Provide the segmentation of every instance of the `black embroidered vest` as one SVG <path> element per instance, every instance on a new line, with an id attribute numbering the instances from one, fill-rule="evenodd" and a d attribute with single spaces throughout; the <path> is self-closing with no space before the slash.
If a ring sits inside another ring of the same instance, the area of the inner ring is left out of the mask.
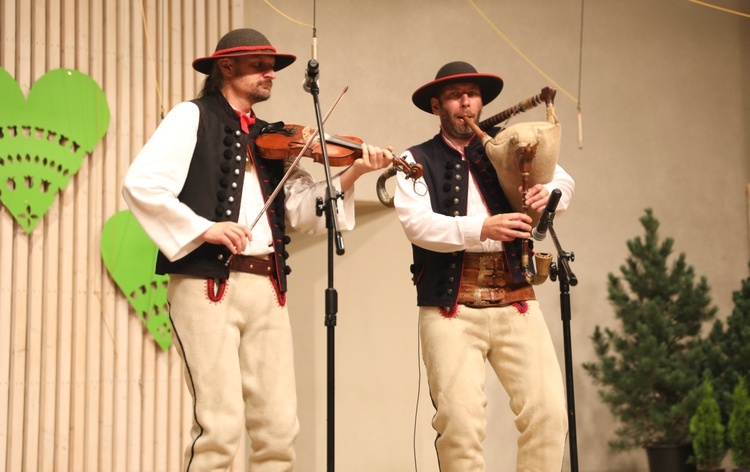
<path id="1" fill-rule="evenodd" d="M 266 201 L 284 175 L 284 160 L 272 160 L 258 157 L 255 147 L 255 139 L 266 122 L 259 120 L 250 128 L 249 134 L 241 133 L 239 117 L 221 94 L 212 94 L 192 101 L 200 108 L 200 119 L 197 135 L 197 141 L 185 183 L 178 199 L 199 215 L 215 222 L 238 221 L 246 163 L 249 158 L 258 173 L 264 200 Z M 225 264 L 231 252 L 223 245 L 205 243 L 181 259 L 171 262 L 159 251 L 155 272 L 159 274 L 177 273 L 209 278 L 229 278 L 229 267 Z M 266 213 L 272 230 L 273 242 L 277 271 L 276 278 L 282 292 L 286 291 L 286 276 L 290 271 L 284 260 L 289 256 L 284 247 L 291 239 L 285 235 L 284 210 L 284 192 L 282 188 Z M 248 156 L 248 146 L 252 155 Z"/>
<path id="2" fill-rule="evenodd" d="M 487 157 L 481 142 L 475 137 L 465 149 L 466 160 L 462 160 L 460 153 L 447 145 L 439 133 L 432 139 L 409 149 L 415 160 L 424 167 L 424 176 L 430 196 L 433 212 L 450 216 L 467 216 L 469 173 L 475 178 L 481 194 L 490 214 L 508 213 L 513 211 L 500 186 L 495 169 Z M 417 306 L 439 306 L 450 312 L 456 304 L 463 265 L 464 251 L 445 253 L 436 252 L 412 245 L 413 259 L 414 263 L 411 267 L 412 279 L 417 288 Z M 525 279 L 521 271 L 521 243 L 517 240 L 510 243 L 503 243 L 503 250 L 515 281 L 524 284 Z"/>

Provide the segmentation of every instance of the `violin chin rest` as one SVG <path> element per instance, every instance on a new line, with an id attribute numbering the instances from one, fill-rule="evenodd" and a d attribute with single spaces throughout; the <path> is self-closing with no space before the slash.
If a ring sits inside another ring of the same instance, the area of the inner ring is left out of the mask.
<path id="1" fill-rule="evenodd" d="M 279 122 L 269 123 L 260 130 L 260 134 L 279 132 L 283 132 L 285 129 L 285 123 L 282 121 L 277 121 Z"/>

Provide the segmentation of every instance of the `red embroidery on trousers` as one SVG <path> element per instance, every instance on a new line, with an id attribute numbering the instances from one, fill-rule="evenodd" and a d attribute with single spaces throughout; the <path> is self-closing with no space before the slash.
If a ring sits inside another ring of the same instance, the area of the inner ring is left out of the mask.
<path id="1" fill-rule="evenodd" d="M 458 304 L 457 304 L 452 307 L 438 307 L 438 309 L 442 316 L 446 318 L 452 318 L 456 316 L 458 312 Z"/>
<path id="2" fill-rule="evenodd" d="M 285 306 L 286 302 L 286 292 L 281 293 L 280 287 L 275 278 L 273 277 L 269 277 L 270 280 L 276 293 L 278 305 L 282 307 Z"/>
<path id="3" fill-rule="evenodd" d="M 521 302 L 516 302 L 512 304 L 521 314 L 525 314 L 528 310 L 529 309 L 528 304 L 526 301 L 519 301 Z"/>
<path id="4" fill-rule="evenodd" d="M 227 280 L 225 279 L 219 279 L 207 278 L 206 281 L 206 288 L 207 298 L 211 301 L 216 303 L 220 302 L 223 297 L 226 290 Z M 215 280 L 219 281 L 218 289 L 215 284 Z"/>

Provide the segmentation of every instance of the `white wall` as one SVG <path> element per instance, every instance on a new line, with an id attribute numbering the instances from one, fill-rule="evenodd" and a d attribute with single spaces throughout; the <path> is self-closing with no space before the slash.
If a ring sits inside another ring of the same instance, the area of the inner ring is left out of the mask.
<path id="1" fill-rule="evenodd" d="M 656 2 L 603 0 L 585 3 L 583 36 L 581 32 L 581 2 L 528 0 L 524 2 L 416 0 L 404 2 L 268 0 L 290 17 L 311 24 L 317 2 L 318 58 L 321 64 L 321 108 L 326 111 L 345 86 L 350 87 L 325 127 L 327 132 L 351 135 L 400 151 L 435 134 L 437 120 L 412 106 L 410 95 L 448 61 L 463 60 L 506 79 L 503 94 L 485 109 L 488 117 L 550 86 L 558 87 L 557 108 L 564 132 L 559 163 L 577 179 L 577 192 L 569 212 L 554 223 L 564 248 L 577 254 L 573 268 L 581 283 L 572 289 L 572 328 L 580 471 L 632 472 L 646 469 L 643 450 L 610 457 L 606 446 L 615 426 L 580 364 L 593 358 L 589 337 L 597 324 L 612 325 L 614 317 L 606 298 L 606 275 L 617 271 L 627 254 L 625 241 L 643 233 L 638 220 L 649 206 L 699 275 L 707 276 L 722 317 L 732 309 L 731 294 L 748 274 L 749 251 L 747 187 L 750 177 L 749 127 L 750 19 L 682 0 Z M 120 196 L 121 179 L 132 158 L 159 122 L 161 111 L 195 95 L 202 76 L 190 70 L 191 59 L 211 53 L 218 38 L 231 27 L 248 26 L 262 30 L 281 51 L 298 54 L 298 62 L 279 74 L 272 99 L 256 109 L 261 118 L 313 125 L 312 99 L 301 87 L 311 43 L 311 29 L 286 19 L 261 0 L 206 1 L 172 0 L 138 2 L 70 1 L 0 2 L 0 65 L 14 76 L 25 94 L 48 69 L 71 67 L 92 76 L 105 90 L 112 115 L 109 132 L 30 236 L 19 227 L 4 206 L 0 206 L 0 405 L 0 463 L 8 470 L 178 470 L 187 439 L 190 407 L 175 351 L 160 352 L 101 263 L 100 236 L 103 223 L 125 206 Z M 413 471 L 415 454 L 420 471 L 436 470 L 430 404 L 418 355 L 415 294 L 409 280 L 410 248 L 392 211 L 376 201 L 373 174 L 358 184 L 358 228 L 344 235 L 347 254 L 335 257 L 334 285 L 339 295 L 335 341 L 336 393 L 336 468 L 349 471 Z M 293 235 L 289 302 L 294 322 L 301 428 L 298 451 L 300 472 L 317 472 L 326 469 L 326 342 L 324 291 L 327 285 L 325 239 Z M 515 433 L 502 389 L 490 374 L 486 451 L 488 470 L 513 470 Z M 562 362 L 562 328 L 557 286 L 549 281 L 537 290 Z M 581 35 L 583 39 L 581 90 L 584 143 L 578 148 L 577 111 Z M 749 12 L 743 0 L 722 0 L 721 7 Z M 516 120 L 538 121 L 543 111 L 531 110 Z M 549 238 L 536 249 L 554 251 Z M 245 468 L 240 456 L 232 469 Z"/>
<path id="2" fill-rule="evenodd" d="M 589 338 L 596 325 L 613 325 L 614 317 L 606 295 L 607 273 L 617 273 L 627 254 L 626 240 L 643 234 L 639 219 L 650 206 L 661 223 L 661 235 L 675 237 L 677 251 L 686 253 L 697 274 L 707 276 L 722 318 L 732 310 L 731 294 L 748 274 L 749 246 L 746 186 L 750 180 L 749 111 L 750 19 L 684 1 L 586 2 L 581 36 L 581 2 L 506 2 L 472 1 L 349 2 L 317 1 L 317 31 L 322 109 L 324 113 L 345 86 L 350 88 L 325 126 L 327 132 L 358 136 L 377 145 L 392 145 L 398 152 L 437 133 L 437 120 L 412 106 L 411 93 L 432 78 L 442 64 L 466 59 L 481 71 L 499 74 L 505 79 L 505 91 L 485 109 L 485 118 L 537 93 L 545 86 L 558 87 L 556 108 L 564 129 L 559 163 L 577 180 L 576 194 L 569 212 L 554 223 L 564 249 L 576 253 L 572 267 L 581 282 L 571 290 L 579 469 L 583 471 L 634 471 L 648 468 L 643 450 L 610 456 L 606 443 L 616 427 L 580 364 L 594 358 Z M 356 230 L 345 235 L 347 254 L 335 258 L 335 285 L 340 299 L 336 343 L 336 467 L 342 470 L 414 470 L 412 435 L 417 412 L 416 448 L 419 470 L 436 470 L 430 421 L 433 412 L 423 379 L 418 412 L 415 408 L 419 386 L 415 293 L 408 276 L 411 252 L 393 212 L 377 203 L 373 179 L 356 187 L 361 210 Z M 326 337 L 323 294 L 326 287 L 326 240 L 293 236 L 290 304 L 295 324 L 302 430 L 299 445 L 302 472 L 324 470 L 326 462 Z M 312 98 L 300 89 L 310 54 L 312 30 L 285 19 L 260 0 L 251 0 L 247 25 L 261 29 L 280 49 L 298 54 L 297 62 L 277 76 L 274 98 L 256 110 L 267 119 L 314 125 Z M 489 432 L 485 442 L 488 470 L 513 470 L 516 435 L 503 390 L 490 371 L 487 385 Z M 549 281 L 537 290 L 563 364 L 563 339 L 558 286 Z M 293 19 L 312 24 L 312 1 L 271 2 Z M 578 147 L 577 104 L 579 81 L 583 123 L 583 148 Z M 544 119 L 540 108 L 517 117 L 514 122 Z M 738 0 L 721 3 L 724 8 L 747 10 L 747 4 Z M 555 252 L 549 237 L 536 250 Z M 496 30 L 482 18 L 477 8 L 496 26 Z"/>

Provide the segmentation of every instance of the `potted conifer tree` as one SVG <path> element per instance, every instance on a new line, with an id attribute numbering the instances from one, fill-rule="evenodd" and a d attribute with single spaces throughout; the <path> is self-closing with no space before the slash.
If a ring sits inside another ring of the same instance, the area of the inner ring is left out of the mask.
<path id="1" fill-rule="evenodd" d="M 726 328 L 720 320 L 716 320 L 706 343 L 702 347 L 704 359 L 708 368 L 712 374 L 712 382 L 722 413 L 722 417 L 726 425 L 733 406 L 733 392 L 738 382 L 740 377 L 750 378 L 750 333 L 750 277 L 746 277 L 741 284 L 741 288 L 733 293 L 734 309 L 726 320 Z"/>
<path id="2" fill-rule="evenodd" d="M 600 388 L 599 395 L 619 423 L 615 439 L 608 441 L 614 452 L 641 447 L 647 450 L 650 469 L 654 472 L 686 471 L 695 470 L 687 461 L 691 454 L 688 424 L 700 398 L 703 367 L 701 329 L 704 323 L 715 317 L 716 309 L 712 304 L 708 283 L 703 276 L 696 282 L 693 268 L 686 263 L 685 255 L 681 254 L 670 264 L 674 241 L 670 237 L 661 241 L 658 234 L 659 223 L 649 208 L 640 220 L 645 230 L 645 238 L 637 237 L 627 242 L 630 254 L 620 269 L 621 277 L 610 273 L 608 279 L 608 297 L 614 308 L 619 328 L 597 326 L 591 338 L 597 358 L 595 362 L 584 363 L 583 368 Z"/>
<path id="3" fill-rule="evenodd" d="M 744 384 L 744 378 L 740 377 L 739 381 L 733 392 L 733 407 L 729 419 L 727 436 L 730 449 L 730 455 L 735 466 L 734 472 L 750 472 L 750 398 Z"/>
<path id="4" fill-rule="evenodd" d="M 750 276 L 742 281 L 741 288 L 733 293 L 734 309 L 726 321 L 726 329 L 720 321 L 716 320 L 706 343 L 702 345 L 704 360 L 712 375 L 712 381 L 725 423 L 728 429 L 727 434 L 732 459 L 737 471 L 750 472 L 750 413 L 746 413 L 750 407 L 745 405 L 748 400 L 745 383 L 750 376 L 750 318 Z M 737 417 L 744 418 L 739 421 Z"/>
<path id="5" fill-rule="evenodd" d="M 720 466 L 727 451 L 725 436 L 725 429 L 722 419 L 719 405 L 714 395 L 714 390 L 708 374 L 704 377 L 702 397 L 695 412 L 690 420 L 689 428 L 694 454 L 694 461 L 699 472 L 721 472 L 725 470 Z"/>

